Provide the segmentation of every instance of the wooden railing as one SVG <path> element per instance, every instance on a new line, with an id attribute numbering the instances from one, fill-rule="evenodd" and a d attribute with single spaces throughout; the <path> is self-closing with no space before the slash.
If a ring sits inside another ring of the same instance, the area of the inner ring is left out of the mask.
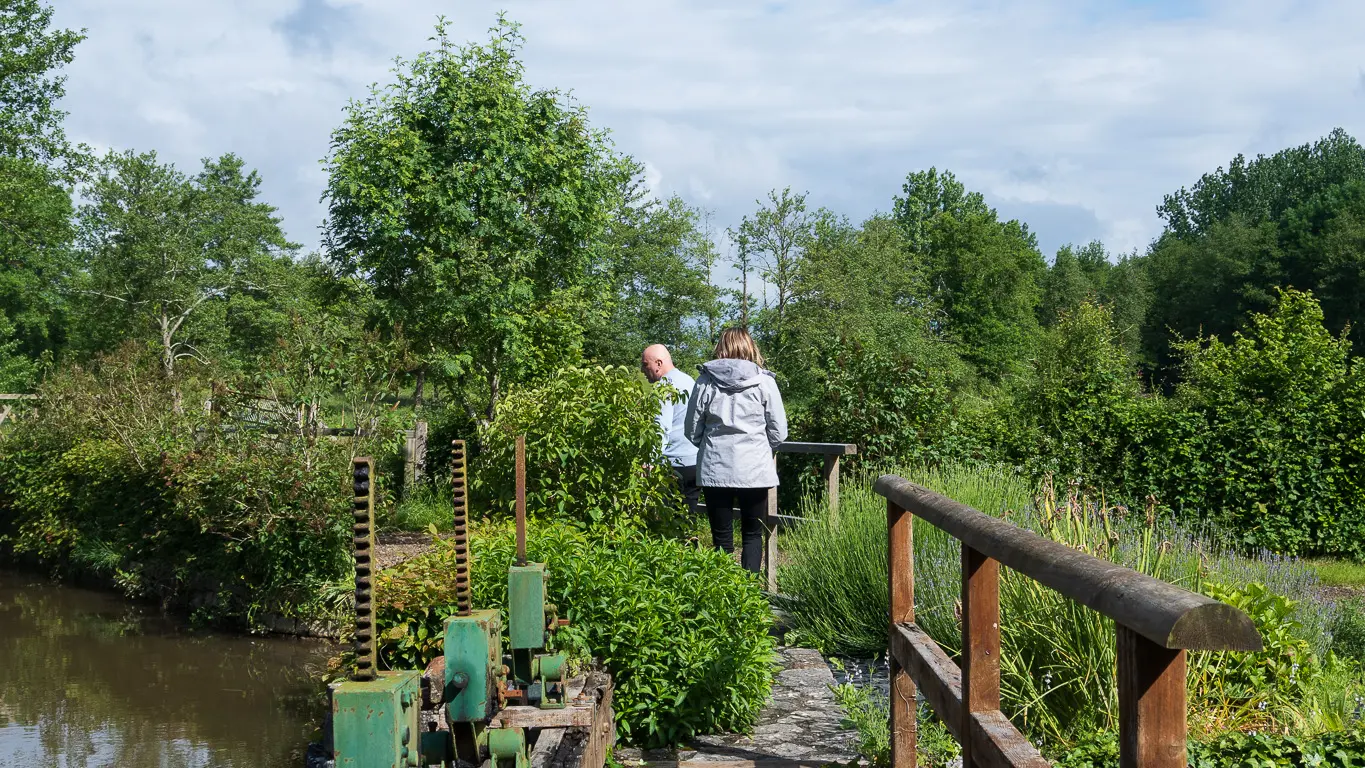
<path id="1" fill-rule="evenodd" d="M 837 520 L 838 511 L 839 473 L 840 460 L 841 456 L 857 454 L 857 448 L 855 444 L 803 442 L 784 442 L 776 448 L 775 454 L 787 453 L 824 456 L 823 474 L 831 517 Z M 777 593 L 777 536 L 783 517 L 778 512 L 776 487 L 769 490 L 765 526 L 767 530 L 766 535 L 764 559 L 764 571 L 769 592 Z"/>
<path id="2" fill-rule="evenodd" d="M 28 394 L 16 394 L 0 393 L 0 425 L 17 420 L 18 416 L 14 410 L 14 406 L 11 403 L 15 401 L 21 401 L 36 400 L 40 399 L 38 395 Z"/>
<path id="3" fill-rule="evenodd" d="M 963 768 L 1041 767 L 1050 765 L 1000 711 L 999 569 L 1002 564 L 1116 621 L 1121 768 L 1186 768 L 1186 650 L 1256 651 L 1263 643 L 1250 618 L 1240 610 L 1141 573 L 1089 555 L 990 516 L 891 474 L 877 479 L 874 489 L 888 501 L 892 768 L 916 767 L 916 686 L 962 746 Z M 917 516 L 959 540 L 962 546 L 962 652 L 957 664 L 915 623 L 912 518 Z"/>

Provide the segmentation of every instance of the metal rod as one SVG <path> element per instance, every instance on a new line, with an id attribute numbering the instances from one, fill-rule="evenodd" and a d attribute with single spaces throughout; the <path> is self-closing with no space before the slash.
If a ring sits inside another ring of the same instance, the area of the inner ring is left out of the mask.
<path id="1" fill-rule="evenodd" d="M 526 544 L 526 478 L 525 455 L 525 435 L 518 435 L 516 439 L 516 521 L 517 565 L 522 566 L 527 565 Z"/>
<path id="2" fill-rule="evenodd" d="M 458 614 L 462 616 L 470 616 L 472 603 L 468 552 L 468 528 L 467 477 L 465 441 L 455 439 L 452 444 L 451 481 L 454 529 L 456 599 Z"/>
<path id="3" fill-rule="evenodd" d="M 356 660 L 351 679 L 355 681 L 375 680 L 377 668 L 377 648 L 374 641 L 375 623 L 375 609 L 372 599 L 372 586 L 374 545 L 373 510 L 374 505 L 373 462 L 371 458 L 360 457 L 353 459 L 353 551 L 355 562 L 355 607 L 356 621 L 354 641 Z"/>

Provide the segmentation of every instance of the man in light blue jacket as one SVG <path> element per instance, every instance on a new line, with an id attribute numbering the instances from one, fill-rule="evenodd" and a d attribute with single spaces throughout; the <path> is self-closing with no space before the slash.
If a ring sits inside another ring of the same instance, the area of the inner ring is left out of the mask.
<path id="1" fill-rule="evenodd" d="M 682 393 L 682 399 L 676 402 L 662 404 L 657 420 L 663 436 L 663 453 L 673 468 L 690 512 L 695 516 L 699 513 L 700 491 L 697 481 L 697 448 L 684 434 L 684 423 L 688 408 L 687 400 L 696 384 L 691 377 L 673 365 L 670 352 L 664 345 L 656 344 L 648 347 L 642 352 L 641 369 L 649 380 L 656 385 L 665 380 Z"/>

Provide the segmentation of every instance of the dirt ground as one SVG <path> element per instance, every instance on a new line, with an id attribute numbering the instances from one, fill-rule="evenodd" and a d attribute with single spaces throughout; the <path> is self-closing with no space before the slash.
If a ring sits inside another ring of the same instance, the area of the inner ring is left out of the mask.
<path id="1" fill-rule="evenodd" d="M 377 535 L 376 550 L 376 564 L 379 569 L 389 568 L 431 549 L 433 538 L 429 533 L 402 532 L 381 534 Z"/>

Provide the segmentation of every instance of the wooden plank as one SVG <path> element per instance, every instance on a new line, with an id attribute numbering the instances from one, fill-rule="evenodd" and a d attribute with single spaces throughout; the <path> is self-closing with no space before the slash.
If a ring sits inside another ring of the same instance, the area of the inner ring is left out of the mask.
<path id="1" fill-rule="evenodd" d="M 551 767 L 567 732 L 566 729 L 553 728 L 540 731 L 536 738 L 535 744 L 528 758 L 530 768 L 547 768 Z"/>
<path id="2" fill-rule="evenodd" d="M 778 590 L 777 581 L 777 556 L 778 530 L 780 526 L 777 504 L 777 487 L 768 488 L 765 524 L 766 528 L 764 565 L 766 577 L 767 590 L 771 593 L 776 594 Z M 773 459 L 775 467 L 778 458 L 774 455 Z"/>
<path id="3" fill-rule="evenodd" d="M 0 393 L 0 401 L 27 400 L 34 400 L 41 399 L 40 396 L 32 394 L 8 394 Z"/>
<path id="4" fill-rule="evenodd" d="M 1186 654 L 1184 650 L 1164 648 L 1120 624 L 1117 628 L 1118 686 L 1120 726 L 1120 768 L 1180 768 L 1186 767 Z"/>
<path id="5" fill-rule="evenodd" d="M 830 765 L 829 761 L 780 759 L 772 759 L 740 760 L 695 760 L 647 761 L 643 763 L 643 768 L 825 768 Z"/>
<path id="6" fill-rule="evenodd" d="M 594 723 L 595 705 L 576 705 L 570 704 L 564 708 L 547 710 L 532 706 L 510 706 L 498 711 L 490 721 L 490 727 L 557 728 L 580 727 L 591 727 Z"/>
<path id="7" fill-rule="evenodd" d="M 985 768 L 1051 768 L 1052 764 L 1044 758 L 1027 738 L 1019 732 L 1009 720 L 999 711 L 974 713 L 971 717 L 969 742 L 972 746 L 974 763 Z"/>
<path id="8" fill-rule="evenodd" d="M 579 762 L 579 768 L 603 768 L 607 758 L 616 743 L 616 731 L 613 707 L 613 698 L 614 686 L 610 677 L 604 674 L 595 675 L 591 683 L 594 688 L 597 701 L 593 722 Z"/>
<path id="9" fill-rule="evenodd" d="M 827 495 L 831 525 L 837 527 L 838 523 L 839 491 L 839 469 L 840 455 L 835 455 L 825 455 L 823 474 L 826 485 Z"/>
<path id="10" fill-rule="evenodd" d="M 964 749 L 964 755 L 970 753 L 975 764 L 987 768 L 1043 768 L 1050 765 L 1024 736 L 997 710 L 964 715 L 962 672 L 935 641 L 914 624 L 903 624 L 896 627 L 891 638 L 891 656 L 894 664 L 898 661 L 908 669 L 937 715 Z"/>
<path id="11" fill-rule="evenodd" d="M 4 424 L 8 420 L 12 421 L 17 420 L 12 417 L 12 406 L 5 406 L 0 412 L 0 424 Z"/>
<path id="12" fill-rule="evenodd" d="M 850 455 L 858 453 L 856 444 L 830 443 L 804 442 L 784 442 L 779 445 L 776 451 L 780 453 L 792 453 L 838 455 Z"/>
<path id="13" fill-rule="evenodd" d="M 938 644 L 916 625 L 905 623 L 893 627 L 890 645 L 891 665 L 903 667 L 918 684 L 924 697 L 938 717 L 960 743 L 962 739 L 962 683 L 961 670 L 946 654 Z"/>
<path id="14" fill-rule="evenodd" d="M 962 727 L 963 732 L 970 733 L 970 719 L 973 714 L 1000 711 L 999 563 L 964 545 L 961 552 L 962 582 L 962 641 L 963 653 L 960 660 L 962 679 L 963 716 L 967 718 Z M 973 748 L 973 738 L 962 741 L 964 768 L 985 766 Z"/>
<path id="15" fill-rule="evenodd" d="M 1165 648 L 1258 651 L 1263 643 L 1250 618 L 1238 609 L 1149 576 L 1081 552 L 985 514 L 894 475 L 883 475 L 874 483 L 876 492 L 960 540 L 963 544 L 1116 621 Z"/>
<path id="16" fill-rule="evenodd" d="M 914 622 L 913 518 L 907 510 L 888 500 L 888 580 L 891 640 L 894 645 L 899 625 Z M 916 690 L 914 679 L 901 658 L 893 654 L 890 663 L 890 747 L 892 768 L 915 768 L 917 764 Z"/>

